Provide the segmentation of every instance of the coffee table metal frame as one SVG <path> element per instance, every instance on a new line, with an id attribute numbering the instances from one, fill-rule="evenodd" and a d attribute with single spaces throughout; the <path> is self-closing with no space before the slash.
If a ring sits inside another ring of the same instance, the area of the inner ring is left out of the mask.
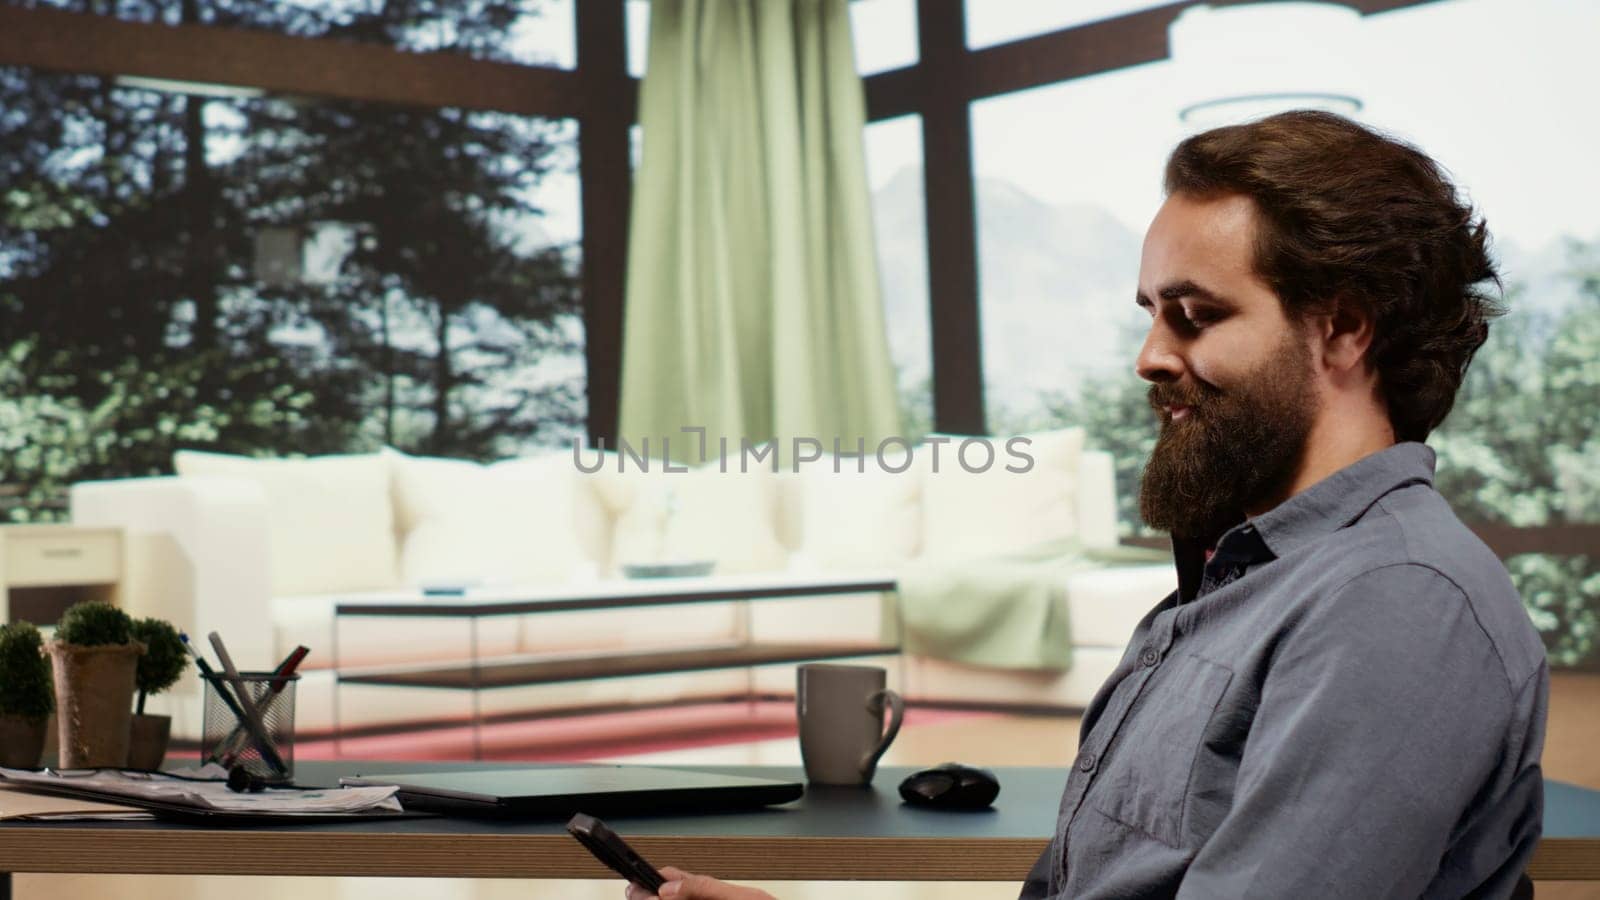
<path id="1" fill-rule="evenodd" d="M 498 591 L 448 596 L 401 594 L 343 600 L 336 603 L 332 629 L 332 666 L 334 673 L 333 724 L 336 753 L 341 749 L 340 690 L 346 684 L 461 690 L 470 691 L 474 759 L 482 758 L 481 691 L 487 689 L 839 659 L 898 654 L 904 630 L 897 597 L 890 600 L 893 639 L 876 642 L 758 642 L 750 639 L 747 602 L 856 594 L 895 594 L 898 582 L 888 576 L 800 577 L 786 575 L 769 577 L 662 579 L 600 582 L 586 589 L 512 593 Z M 481 658 L 478 625 L 485 618 L 574 611 L 595 611 L 735 601 L 743 604 L 738 635 L 733 643 L 676 648 L 586 654 Z M 347 673 L 340 664 L 340 631 L 344 618 L 465 618 L 469 628 L 469 659 L 444 665 L 367 667 Z"/>

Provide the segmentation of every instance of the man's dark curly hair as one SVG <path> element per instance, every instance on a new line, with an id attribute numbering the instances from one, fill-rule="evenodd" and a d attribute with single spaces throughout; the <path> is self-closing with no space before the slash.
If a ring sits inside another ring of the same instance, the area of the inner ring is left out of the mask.
<path id="1" fill-rule="evenodd" d="M 1170 154 L 1165 173 L 1165 191 L 1201 198 L 1237 193 L 1253 198 L 1261 221 L 1255 252 L 1256 272 L 1272 287 L 1294 321 L 1338 303 L 1354 303 L 1374 316 L 1374 338 L 1368 353 L 1398 439 L 1421 441 L 1448 415 L 1470 360 L 1487 337 L 1489 320 L 1501 314 L 1499 276 L 1489 256 L 1487 229 L 1433 160 L 1415 148 L 1331 113 L 1296 110 L 1240 125 L 1217 128 L 1187 138 Z"/>

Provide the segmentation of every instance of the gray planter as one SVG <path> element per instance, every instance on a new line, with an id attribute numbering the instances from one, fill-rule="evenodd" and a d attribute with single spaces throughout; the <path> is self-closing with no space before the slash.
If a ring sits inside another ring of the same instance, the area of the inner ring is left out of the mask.
<path id="1" fill-rule="evenodd" d="M 28 717 L 4 713 L 0 718 L 0 765 L 9 768 L 36 768 L 40 766 L 47 733 L 47 717 Z"/>
<path id="2" fill-rule="evenodd" d="M 127 761 L 127 768 L 145 770 L 160 770 L 169 744 L 171 717 L 166 715 L 134 714 L 130 721 L 130 740 Z"/>

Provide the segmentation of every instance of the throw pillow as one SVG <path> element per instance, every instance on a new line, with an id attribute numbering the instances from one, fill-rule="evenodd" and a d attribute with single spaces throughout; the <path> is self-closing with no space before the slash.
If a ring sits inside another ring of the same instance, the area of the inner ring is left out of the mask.
<path id="1" fill-rule="evenodd" d="M 1068 429 L 1022 436 L 1029 443 L 1008 445 L 1008 438 L 986 438 L 994 459 L 985 467 L 989 452 L 976 443 L 968 446 L 964 457 L 971 471 L 961 465 L 962 444 L 970 438 L 940 435 L 948 441 L 937 446 L 937 472 L 932 446 L 926 443 L 916 448 L 917 466 L 923 481 L 923 557 L 961 557 L 988 556 L 1023 549 L 1040 543 L 1074 536 L 1077 532 L 1077 475 L 1084 437 L 1082 428 Z M 1024 454 L 1032 459 L 1031 466 L 1016 454 Z"/>
<path id="2" fill-rule="evenodd" d="M 740 472 L 735 466 L 723 473 L 716 462 L 687 472 L 661 471 L 659 460 L 653 460 L 649 472 L 630 473 L 629 503 L 617 520 L 613 558 L 618 567 L 628 563 L 715 560 L 718 575 L 779 570 L 786 565 L 787 555 L 776 533 L 776 485 L 773 473 L 763 466 Z"/>
<path id="3" fill-rule="evenodd" d="M 411 456 L 387 450 L 394 465 L 397 519 L 403 534 L 400 564 L 402 582 L 418 586 L 444 583 L 529 584 L 567 581 L 591 565 L 579 539 L 580 500 L 578 483 L 568 455 L 558 453 L 485 465 L 471 461 Z"/>
<path id="4" fill-rule="evenodd" d="M 876 457 L 828 456 L 805 465 L 796 477 L 801 523 L 801 539 L 797 555 L 802 565 L 822 569 L 873 569 L 892 568 L 916 556 L 922 540 L 922 479 L 915 469 L 896 472 L 879 466 Z M 903 458 L 887 460 L 892 468 L 899 468 L 903 462 Z"/>

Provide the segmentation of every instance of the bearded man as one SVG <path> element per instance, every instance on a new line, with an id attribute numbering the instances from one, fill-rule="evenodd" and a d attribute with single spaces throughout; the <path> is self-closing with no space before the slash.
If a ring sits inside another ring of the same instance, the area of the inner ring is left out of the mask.
<path id="1" fill-rule="evenodd" d="M 1548 689 L 1546 654 L 1501 563 L 1456 517 L 1432 486 L 1434 455 L 1422 442 L 1443 419 L 1497 308 L 1485 286 L 1499 283 L 1487 250 L 1487 231 L 1430 157 L 1333 114 L 1294 112 L 1202 133 L 1180 143 L 1167 162 L 1165 200 L 1144 241 L 1136 299 L 1152 321 L 1136 364 L 1162 425 L 1139 497 L 1144 520 L 1172 534 L 1180 587 L 1141 620 L 1120 663 L 1086 709 L 1053 840 L 1024 883 L 1022 898 L 1498 898 L 1532 893 L 1522 873 L 1540 833 L 1543 788 L 1540 767 Z M 662 897 L 730 899 L 766 896 L 699 877 L 675 878 Z"/>

